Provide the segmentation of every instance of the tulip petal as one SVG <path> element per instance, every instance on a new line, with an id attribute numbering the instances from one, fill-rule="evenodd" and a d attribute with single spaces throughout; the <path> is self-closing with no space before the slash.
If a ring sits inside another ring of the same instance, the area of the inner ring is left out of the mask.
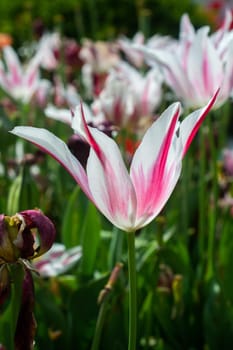
<path id="1" fill-rule="evenodd" d="M 134 226 L 136 207 L 136 197 L 134 189 L 128 173 L 117 145 L 113 140 L 106 135 L 95 129 L 91 129 L 91 133 L 97 143 L 101 144 L 101 157 L 98 156 L 95 151 L 91 148 L 87 164 L 87 172 L 90 190 L 94 199 L 96 205 L 109 220 L 116 226 L 126 231 L 130 231 Z"/>
<path id="2" fill-rule="evenodd" d="M 140 47 L 140 50 L 144 53 L 146 58 L 159 63 L 163 67 L 163 71 L 165 78 L 165 80 L 170 87 L 175 91 L 176 95 L 180 97 L 189 96 L 191 92 L 191 88 L 190 83 L 187 78 L 184 68 L 181 63 L 181 58 L 177 55 L 173 54 L 175 53 L 164 50 L 157 49 L 155 50 L 153 49 Z"/>
<path id="3" fill-rule="evenodd" d="M 173 103 L 147 131 L 140 145 L 136 151 L 131 164 L 130 175 L 136 191 L 137 199 L 137 215 L 138 225 L 142 225 L 143 219 L 146 223 L 156 216 L 168 199 L 168 193 L 170 193 L 170 187 L 174 188 L 180 172 L 180 166 L 176 167 L 176 161 L 179 166 L 180 161 L 176 154 L 174 154 L 178 148 L 174 139 L 177 139 L 176 132 L 178 119 L 180 112 L 180 103 Z"/>
<path id="4" fill-rule="evenodd" d="M 27 68 L 24 73 L 23 80 L 23 84 L 33 91 L 32 92 L 33 94 L 35 90 L 39 84 L 39 63 L 35 56 L 29 63 Z"/>
<path id="5" fill-rule="evenodd" d="M 91 148 L 89 157 L 87 163 L 87 172 L 89 187 L 95 203 L 96 205 L 108 219 L 118 227 L 128 231 L 133 225 L 136 207 L 136 197 L 134 189 L 127 170 L 122 158 L 120 151 L 116 143 L 112 139 L 102 132 L 95 128 L 89 127 L 86 123 L 83 110 L 81 106 L 77 108 L 74 114 L 72 126 L 80 135 L 82 135 L 89 144 Z"/>
<path id="6" fill-rule="evenodd" d="M 61 164 L 63 165 L 66 170 L 67 170 L 80 186 L 87 196 L 92 199 L 90 192 L 88 187 L 87 178 L 85 171 L 80 163 L 72 154 L 65 143 L 53 134 L 47 130 L 38 128 L 30 127 L 23 127 L 19 126 L 14 128 L 11 132 L 13 134 L 21 137 L 31 142 L 37 146 L 42 150 L 49 154 Z"/>
<path id="7" fill-rule="evenodd" d="M 12 82 L 11 80 L 12 86 L 20 84 L 22 77 L 22 72 L 21 65 L 17 56 L 15 52 L 12 47 L 8 46 L 7 46 L 3 49 L 4 55 L 4 56 L 7 66 L 9 72 L 11 76 Z"/>
<path id="8" fill-rule="evenodd" d="M 191 82 L 196 95 L 199 100 L 201 106 L 201 101 L 205 101 L 205 104 L 215 92 L 222 82 L 223 76 L 223 72 L 222 63 L 219 58 L 217 52 L 208 36 L 207 28 L 204 27 L 198 31 L 192 44 L 189 51 L 187 70 L 188 77 Z"/>
<path id="9" fill-rule="evenodd" d="M 200 126 L 206 116 L 209 112 L 216 100 L 219 92 L 219 88 L 214 96 L 206 106 L 193 112 L 181 122 L 180 129 L 180 135 L 182 139 L 183 148 L 182 157 L 185 155 L 190 145 Z"/>
<path id="10" fill-rule="evenodd" d="M 30 230 L 34 228 L 36 228 L 38 231 L 40 243 L 38 250 L 37 248 L 36 256 L 40 256 L 41 255 L 50 249 L 55 239 L 55 237 L 56 233 L 55 228 L 51 220 L 47 217 L 39 210 L 27 210 L 20 212 L 19 215 L 22 216 L 25 221 L 26 228 Z M 24 240 L 26 240 L 26 237 L 24 237 Z M 26 241 L 25 244 L 27 243 Z"/>
<path id="11" fill-rule="evenodd" d="M 188 14 L 186 13 L 182 15 L 180 22 L 180 26 L 179 39 L 182 40 L 192 40 L 195 34 L 195 30 L 190 20 L 190 18 Z"/>
<path id="12" fill-rule="evenodd" d="M 57 276 L 66 272 L 77 264 L 80 260 L 82 256 L 82 251 L 81 246 L 76 246 L 72 248 L 68 249 L 62 244 L 58 243 L 54 243 L 52 247 L 49 251 L 39 258 L 33 260 L 33 265 L 42 277 L 52 277 Z"/>
<path id="13" fill-rule="evenodd" d="M 71 125 L 72 117 L 71 111 L 69 109 L 59 108 L 55 107 L 55 106 L 50 104 L 50 105 L 47 106 L 44 112 L 47 117 L 63 122 L 69 125 Z"/>

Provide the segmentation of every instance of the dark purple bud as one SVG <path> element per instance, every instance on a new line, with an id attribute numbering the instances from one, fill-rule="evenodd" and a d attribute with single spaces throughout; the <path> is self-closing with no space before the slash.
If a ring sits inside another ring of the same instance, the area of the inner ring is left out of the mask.
<path id="1" fill-rule="evenodd" d="M 68 143 L 67 143 L 70 150 L 79 161 L 82 165 L 85 169 L 86 167 L 87 161 L 89 154 L 90 148 L 89 144 L 82 139 L 79 135 L 75 134 L 69 138 Z"/>
<path id="2" fill-rule="evenodd" d="M 93 73 L 93 78 L 92 76 L 93 82 L 93 92 L 95 97 L 99 96 L 99 95 L 103 89 L 105 82 L 107 78 L 107 74 L 105 73 Z"/>
<path id="3" fill-rule="evenodd" d="M 33 24 L 33 31 L 36 37 L 36 38 L 40 38 L 43 35 L 45 28 L 44 24 L 41 18 L 37 18 L 37 20 L 36 18 Z"/>
<path id="4" fill-rule="evenodd" d="M 67 40 L 66 44 L 65 45 L 65 59 L 66 63 L 70 66 L 76 67 L 80 67 L 82 64 L 82 62 L 79 57 L 80 47 L 74 40 Z"/>
<path id="5" fill-rule="evenodd" d="M 113 137 L 113 133 L 118 131 L 119 128 L 115 126 L 109 121 L 104 121 L 106 122 L 103 122 L 99 124 L 98 125 L 98 130 L 99 130 L 105 133 L 107 136 L 112 137 Z M 96 126 L 91 123 L 88 123 L 89 126 L 96 127 Z"/>

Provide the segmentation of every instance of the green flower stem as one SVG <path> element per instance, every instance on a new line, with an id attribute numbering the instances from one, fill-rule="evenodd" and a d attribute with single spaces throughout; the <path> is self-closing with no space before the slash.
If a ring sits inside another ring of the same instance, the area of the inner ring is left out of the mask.
<path id="1" fill-rule="evenodd" d="M 217 152 L 214 133 L 212 131 L 211 126 L 211 121 L 209 118 L 209 139 L 211 155 L 212 176 L 212 180 L 211 197 L 209 201 L 210 202 L 209 207 L 209 228 L 208 232 L 207 253 L 207 261 L 206 276 L 206 280 L 211 279 L 214 273 L 214 267 L 215 239 L 216 228 L 217 214 L 218 190 L 218 180 L 217 157 Z"/>
<path id="2" fill-rule="evenodd" d="M 91 350 L 98 350 L 102 332 L 103 327 L 105 319 L 106 314 L 108 307 L 109 294 L 106 296 L 101 304 L 97 320 L 94 337 L 93 340 Z"/>
<path id="3" fill-rule="evenodd" d="M 119 229 L 115 227 L 114 226 L 112 234 L 112 238 L 109 251 L 108 259 L 108 263 L 110 270 L 113 269 L 113 268 L 117 262 L 121 260 L 123 251 L 123 249 L 124 235 L 126 234 Z"/>
<path id="4" fill-rule="evenodd" d="M 204 250 L 204 242 L 205 222 L 205 186 L 206 188 L 205 179 L 206 164 L 205 143 L 205 135 L 203 131 L 204 130 L 200 130 L 200 145 L 199 149 L 200 155 L 199 176 L 199 237 L 200 235 L 199 242 L 199 243 L 200 254 L 201 258 Z"/>
<path id="5" fill-rule="evenodd" d="M 187 158 L 186 157 L 183 161 L 183 166 L 182 164 L 183 169 L 181 185 L 182 201 L 181 205 L 181 209 L 182 217 L 181 216 L 182 227 L 183 237 L 187 240 L 188 235 L 189 217 L 189 203 L 187 193 L 189 193 L 189 181 L 190 183 L 189 174 L 189 165 L 188 163 L 189 159 Z"/>
<path id="6" fill-rule="evenodd" d="M 136 323 L 137 325 L 136 316 L 136 275 L 135 254 L 135 233 L 133 232 L 129 232 L 131 233 L 127 233 L 128 241 L 128 260 L 129 282 L 129 337 L 128 350 L 135 350 L 136 348 Z"/>
<path id="7" fill-rule="evenodd" d="M 98 299 L 98 304 L 100 304 L 100 308 L 98 318 L 97 320 L 95 332 L 92 345 L 91 350 L 98 350 L 102 332 L 103 327 L 107 311 L 108 311 L 109 299 L 110 293 L 112 290 L 117 280 L 123 265 L 122 263 L 118 262 L 113 269 L 111 273 L 107 283 L 104 288 L 103 288 L 99 294 Z"/>

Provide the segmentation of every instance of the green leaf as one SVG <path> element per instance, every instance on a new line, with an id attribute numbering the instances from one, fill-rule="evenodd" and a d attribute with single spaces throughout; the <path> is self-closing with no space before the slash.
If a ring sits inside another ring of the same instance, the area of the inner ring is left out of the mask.
<path id="1" fill-rule="evenodd" d="M 80 350 L 84 350 L 89 349 L 94 333 L 99 307 L 97 301 L 99 293 L 107 282 L 108 276 L 104 276 L 97 280 L 89 282 L 78 289 L 72 296 L 70 302 L 69 309 L 71 313 L 71 330 L 70 345 L 69 349 L 73 348 L 73 344 L 75 344 L 75 348 Z"/>
<path id="2" fill-rule="evenodd" d="M 20 171 L 20 172 L 11 185 L 9 191 L 7 205 L 7 214 L 9 215 L 13 215 L 19 211 L 19 203 L 22 186 L 23 180 L 23 171 Z"/>
<path id="3" fill-rule="evenodd" d="M 4 151 L 11 145 L 15 142 L 15 137 L 11 134 L 8 131 L 12 129 L 13 128 L 13 124 L 12 123 L 6 114 L 3 108 L 3 107 L 0 106 L 0 132 L 1 136 L 0 141 L 0 149 L 3 149 Z"/>
<path id="4" fill-rule="evenodd" d="M 82 250 L 83 254 L 81 268 L 82 266 L 82 272 L 84 276 L 91 276 L 93 273 L 95 268 L 95 264 L 100 237 L 101 226 L 100 215 L 98 211 L 94 205 L 90 202 L 89 202 L 82 232 Z"/>
<path id="5" fill-rule="evenodd" d="M 229 299 L 230 302 L 233 303 L 233 288 L 232 277 L 233 255 L 233 247 L 232 232 L 231 228 L 232 224 L 232 218 L 226 220 L 225 226 L 223 226 L 221 233 L 221 238 L 218 244 L 218 251 L 216 269 L 218 280 L 221 286 L 224 296 Z"/>
<path id="6" fill-rule="evenodd" d="M 86 198 L 78 186 L 77 186 L 70 196 L 67 203 L 65 211 L 63 217 L 61 235 L 62 242 L 67 248 L 76 246 L 81 244 L 81 234 L 83 223 L 83 217 L 84 219 L 87 204 L 87 200 Z"/>

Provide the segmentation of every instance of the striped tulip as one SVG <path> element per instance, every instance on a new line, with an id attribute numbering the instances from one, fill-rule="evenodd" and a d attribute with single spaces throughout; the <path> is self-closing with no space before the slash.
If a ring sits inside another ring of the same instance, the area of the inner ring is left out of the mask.
<path id="1" fill-rule="evenodd" d="M 21 137 L 33 143 L 41 149 L 49 154 L 65 167 L 89 198 L 113 225 L 125 231 L 131 232 L 143 227 L 151 222 L 160 212 L 168 200 L 180 176 L 182 164 L 182 160 L 202 122 L 212 107 L 217 97 L 218 91 L 206 106 L 193 112 L 180 123 L 179 119 L 181 108 L 179 101 L 168 107 L 146 132 L 133 156 L 129 171 L 125 165 L 119 149 L 115 141 L 102 132 L 87 125 L 83 111 L 82 106 L 78 106 L 75 111 L 72 123 L 73 129 L 83 137 L 90 146 L 90 151 L 85 170 L 80 163 L 73 155 L 64 142 L 47 130 L 23 126 L 13 128 L 12 133 Z"/>

